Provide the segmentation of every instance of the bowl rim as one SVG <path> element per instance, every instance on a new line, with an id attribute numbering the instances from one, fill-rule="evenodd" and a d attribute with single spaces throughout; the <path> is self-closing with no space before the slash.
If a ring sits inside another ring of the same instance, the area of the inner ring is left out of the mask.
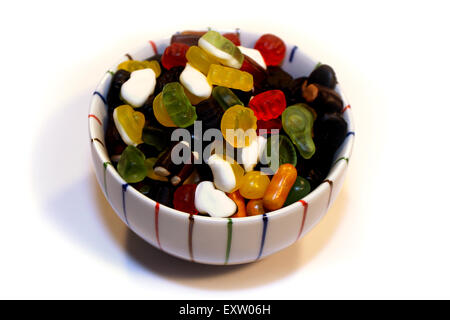
<path id="1" fill-rule="evenodd" d="M 321 187 L 327 184 L 327 180 L 335 181 L 337 177 L 344 175 L 352 154 L 355 133 L 354 128 L 354 121 L 351 107 L 342 89 L 341 83 L 339 81 L 336 86 L 335 91 L 339 93 L 344 103 L 342 114 L 346 113 L 348 117 L 347 135 L 337 152 L 341 149 L 342 156 L 334 161 L 325 179 L 313 190 L 303 198 L 288 206 L 263 214 L 270 218 L 281 217 L 286 214 L 289 214 L 294 206 L 302 206 L 301 200 L 307 203 L 313 202 L 315 198 L 320 197 L 321 193 L 326 192 L 326 188 Z M 107 165 L 104 170 L 109 170 L 116 183 L 121 185 L 128 184 L 127 192 L 131 192 L 135 196 L 147 203 L 154 209 L 157 205 L 156 201 L 146 196 L 130 185 L 121 177 L 116 169 L 111 165 Z M 197 219 L 213 222 L 222 222 L 232 219 L 233 223 L 242 223 L 261 222 L 260 215 L 235 218 L 229 217 L 223 218 L 199 215 L 192 215 Z M 112 70 L 117 70 L 117 65 L 124 60 L 122 58 L 109 68 L 98 83 L 91 98 L 88 116 L 94 115 L 93 110 L 95 106 L 95 93 L 98 93 L 105 85 L 109 77 L 113 76 Z M 107 154 L 106 144 L 103 146 L 92 141 L 92 135 L 94 122 L 88 120 L 88 128 L 91 146 L 102 163 L 113 163 Z M 172 215 L 183 216 L 187 218 L 191 216 L 191 214 L 166 206 L 163 204 L 159 204 L 159 210 Z M 235 32 L 242 33 L 241 29 L 237 28 L 233 30 L 229 29 L 221 29 L 216 31 L 225 32 Z M 136 52 L 149 44 L 146 43 L 136 47 L 128 52 Z M 302 55 L 318 64 L 321 63 L 302 51 Z M 253 35 L 260 35 L 260 33 L 249 31 L 244 31 L 245 33 Z M 101 97 L 106 108 L 107 104 L 103 96 Z M 160 42 L 170 38 L 161 37 Z M 98 138 L 104 138 L 106 127 L 103 131 L 103 136 Z M 149 41 L 155 49 L 154 41 Z M 295 46 L 296 51 L 300 49 Z"/>

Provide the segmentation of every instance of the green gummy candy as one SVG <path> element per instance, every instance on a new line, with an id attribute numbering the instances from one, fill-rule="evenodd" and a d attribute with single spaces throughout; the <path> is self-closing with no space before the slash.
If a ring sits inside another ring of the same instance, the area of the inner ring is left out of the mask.
<path id="1" fill-rule="evenodd" d="M 145 155 L 137 148 L 133 146 L 129 145 L 125 149 L 122 153 L 119 160 L 118 164 L 117 169 L 120 175 L 126 182 L 130 183 L 134 183 L 142 181 L 146 177 L 147 173 L 147 168 L 145 164 Z"/>
<path id="2" fill-rule="evenodd" d="M 315 153 L 315 145 L 312 136 L 313 123 L 315 118 L 313 113 L 306 104 L 296 104 L 286 108 L 282 114 L 282 125 L 284 130 L 287 134 L 298 150 L 301 156 L 306 159 L 310 159 Z"/>
<path id="3" fill-rule="evenodd" d="M 182 85 L 178 82 L 172 82 L 165 85 L 162 92 L 162 97 L 163 103 L 168 113 L 174 124 L 180 127 L 184 128 L 192 125 L 197 118 L 195 107 L 192 106 L 189 100 L 185 94 Z"/>
<path id="4" fill-rule="evenodd" d="M 297 166 L 297 157 L 295 149 L 292 143 L 286 136 L 282 135 L 273 135 L 268 138 L 265 149 L 263 153 L 263 162 L 267 164 L 275 173 L 278 168 L 275 164 L 270 161 L 274 157 L 278 158 L 278 166 L 288 163 L 292 164 L 293 166 Z"/>
<path id="5" fill-rule="evenodd" d="M 236 105 L 240 105 L 245 106 L 233 92 L 232 90 L 226 87 L 220 86 L 216 86 L 212 91 L 212 95 L 213 97 L 219 104 L 224 110 L 226 110 L 231 107 Z"/>
<path id="6" fill-rule="evenodd" d="M 309 182 L 305 179 L 299 176 L 298 176 L 288 195 L 284 204 L 284 206 L 287 206 L 298 201 L 299 200 L 303 198 L 310 192 L 311 188 Z"/>
<path id="7" fill-rule="evenodd" d="M 241 52 L 238 47 L 234 45 L 234 43 L 220 34 L 219 32 L 210 30 L 200 38 L 209 43 L 219 50 L 228 54 L 233 58 L 234 58 L 237 64 L 235 67 L 239 69 L 242 65 L 244 59 L 244 55 Z"/>
<path id="8" fill-rule="evenodd" d="M 158 152 L 160 152 L 166 148 L 169 144 L 169 140 L 167 136 L 163 130 L 155 128 L 149 127 L 144 127 L 142 135 L 142 139 L 144 143 L 154 147 L 156 148 Z"/>

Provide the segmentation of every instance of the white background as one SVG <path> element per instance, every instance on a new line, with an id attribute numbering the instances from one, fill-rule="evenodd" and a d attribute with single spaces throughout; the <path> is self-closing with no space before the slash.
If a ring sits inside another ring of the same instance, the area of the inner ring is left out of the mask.
<path id="1" fill-rule="evenodd" d="M 172 1 L 105 1 L 73 2 L 53 1 L 3 2 L 0 9 L 1 51 L 0 97 L 1 109 L 0 117 L 1 143 L 0 298 L 106 298 L 195 299 L 438 298 L 450 298 L 450 225 L 448 164 L 450 128 L 449 84 L 450 80 L 449 9 L 445 1 L 377 1 L 370 4 L 360 1 Z M 198 265 L 176 259 L 158 251 L 138 238 L 117 218 L 99 189 L 91 165 L 87 127 L 88 104 L 97 82 L 118 57 L 144 42 L 184 29 L 200 29 L 208 26 L 274 33 L 321 61 L 334 67 L 353 109 L 356 125 L 356 142 L 345 185 L 326 217 L 301 241 L 281 252 L 256 263 L 224 267 Z"/>

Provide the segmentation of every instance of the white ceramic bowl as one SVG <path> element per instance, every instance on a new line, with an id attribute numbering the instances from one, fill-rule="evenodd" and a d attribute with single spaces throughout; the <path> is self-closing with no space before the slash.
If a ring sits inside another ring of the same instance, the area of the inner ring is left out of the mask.
<path id="1" fill-rule="evenodd" d="M 117 214 L 128 227 L 149 243 L 165 252 L 180 258 L 200 263 L 221 265 L 226 264 L 238 264 L 250 262 L 266 257 L 293 244 L 311 230 L 325 214 L 337 196 L 342 186 L 353 146 L 354 130 L 350 107 L 338 83 L 336 90 L 344 100 L 344 118 L 348 124 L 347 137 L 335 155 L 335 162 L 323 183 L 301 200 L 291 205 L 263 215 L 243 218 L 215 218 L 197 215 L 190 215 L 162 205 L 148 198 L 126 183 L 110 163 L 104 140 L 107 118 L 106 97 L 115 68 L 119 63 L 128 59 L 143 60 L 157 53 L 162 53 L 171 40 L 167 38 L 162 40 L 149 41 L 137 49 L 128 53 L 111 69 L 106 72 L 93 94 L 88 117 L 92 157 L 97 179 L 107 199 Z M 308 76 L 318 62 L 308 57 L 296 45 L 286 44 L 287 48 L 282 68 L 295 77 Z M 239 31 L 242 45 L 246 47 L 253 47 L 260 34 Z"/>

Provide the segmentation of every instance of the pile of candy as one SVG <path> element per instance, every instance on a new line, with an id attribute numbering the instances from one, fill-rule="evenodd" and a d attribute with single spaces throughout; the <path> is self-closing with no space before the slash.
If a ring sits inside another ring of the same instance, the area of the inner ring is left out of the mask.
<path id="1" fill-rule="evenodd" d="M 150 198 L 162 204 L 190 214 L 205 214 L 215 217 L 243 217 L 261 214 L 287 206 L 301 199 L 324 180 L 331 166 L 334 154 L 346 136 L 348 123 L 342 118 L 343 103 L 341 97 L 335 92 L 336 76 L 332 68 L 327 65 L 319 64 L 309 76 L 295 79 L 280 67 L 285 57 L 286 47 L 283 41 L 275 35 L 265 34 L 258 39 L 253 48 L 241 47 L 238 33 L 221 34 L 212 30 L 205 32 L 181 32 L 172 36 L 171 42 L 162 55 L 156 55 L 144 61 L 129 60 L 120 64 L 114 74 L 107 98 L 109 117 L 106 135 L 106 145 L 112 162 L 125 181 Z M 203 130 L 219 129 L 220 138 L 206 141 L 205 136 L 193 129 L 200 121 Z M 177 128 L 185 128 L 189 139 L 171 141 Z M 209 149 L 211 153 L 203 162 L 193 144 L 200 145 L 201 150 Z M 185 155 L 183 162 L 174 161 L 173 155 L 181 152 Z M 263 170 L 263 163 L 274 171 L 268 173 Z"/>

